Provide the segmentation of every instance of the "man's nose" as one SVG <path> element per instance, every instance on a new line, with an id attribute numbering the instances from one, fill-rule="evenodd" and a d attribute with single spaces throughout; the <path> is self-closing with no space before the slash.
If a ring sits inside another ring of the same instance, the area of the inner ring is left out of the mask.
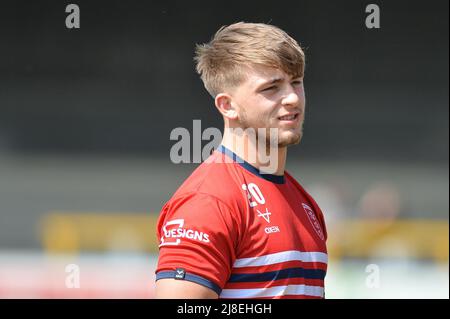
<path id="1" fill-rule="evenodd" d="M 302 92 L 297 92 L 294 88 L 290 87 L 287 89 L 286 90 L 284 97 L 283 95 L 282 103 L 283 105 L 287 105 L 298 106 L 300 99 L 299 93 L 300 94 L 302 94 Z"/>

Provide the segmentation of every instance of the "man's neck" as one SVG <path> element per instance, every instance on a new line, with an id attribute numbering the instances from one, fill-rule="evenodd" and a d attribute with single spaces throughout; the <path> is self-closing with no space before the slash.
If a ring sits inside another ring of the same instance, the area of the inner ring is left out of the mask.
<path id="1" fill-rule="evenodd" d="M 221 144 L 225 147 L 232 151 L 238 156 L 256 168 L 260 169 L 261 173 L 266 173 L 280 176 L 284 175 L 287 153 L 287 147 L 279 147 L 276 145 L 271 148 L 264 143 L 261 145 L 245 134 L 235 134 L 229 130 L 225 130 Z"/>

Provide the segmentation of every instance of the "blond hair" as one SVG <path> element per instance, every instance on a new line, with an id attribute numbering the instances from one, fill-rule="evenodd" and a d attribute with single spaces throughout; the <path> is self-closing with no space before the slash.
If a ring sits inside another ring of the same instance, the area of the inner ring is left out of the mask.
<path id="1" fill-rule="evenodd" d="M 194 59 L 196 63 L 196 70 L 201 77 L 206 89 L 213 97 L 227 89 L 238 86 L 245 78 L 245 69 L 254 65 L 262 65 L 280 69 L 294 77 L 303 76 L 305 60 L 304 52 L 298 43 L 285 32 L 276 26 L 265 24 L 239 22 L 228 26 L 224 26 L 219 29 L 209 43 L 196 45 L 196 54 Z"/>

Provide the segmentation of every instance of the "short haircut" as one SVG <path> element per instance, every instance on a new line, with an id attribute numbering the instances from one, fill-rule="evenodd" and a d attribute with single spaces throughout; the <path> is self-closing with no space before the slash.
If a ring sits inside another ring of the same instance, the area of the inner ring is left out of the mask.
<path id="1" fill-rule="evenodd" d="M 239 22 L 228 26 L 222 26 L 216 33 L 209 43 L 197 45 L 195 57 L 196 69 L 202 80 L 207 91 L 214 97 L 225 90 L 238 86 L 245 78 L 245 69 L 254 65 L 262 65 L 280 69 L 294 77 L 303 77 L 305 62 L 305 55 L 299 44 L 284 31 L 275 26 L 267 24 Z"/>

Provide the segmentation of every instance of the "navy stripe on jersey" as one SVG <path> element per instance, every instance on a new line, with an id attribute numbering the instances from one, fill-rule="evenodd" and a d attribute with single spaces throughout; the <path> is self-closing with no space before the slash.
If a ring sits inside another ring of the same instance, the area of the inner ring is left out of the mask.
<path id="1" fill-rule="evenodd" d="M 220 152 L 231 158 L 234 161 L 240 165 L 245 169 L 258 176 L 271 182 L 278 184 L 282 184 L 286 181 L 284 175 L 280 176 L 281 175 L 266 174 L 262 174 L 259 169 L 253 166 L 241 158 L 236 154 L 232 151 L 222 145 L 220 145 L 216 150 Z"/>
<path id="2" fill-rule="evenodd" d="M 292 268 L 275 271 L 260 273 L 232 274 L 227 282 L 258 282 L 271 281 L 290 278 L 318 279 L 324 280 L 326 273 L 324 270 L 316 269 Z"/>
<path id="3" fill-rule="evenodd" d="M 162 279 L 171 278 L 178 280 L 185 280 L 197 283 L 211 289 L 217 293 L 219 296 L 222 290 L 219 286 L 209 280 L 206 279 L 200 276 L 193 274 L 186 273 L 183 279 L 176 279 L 176 271 L 161 271 L 156 274 L 156 280 Z"/>

